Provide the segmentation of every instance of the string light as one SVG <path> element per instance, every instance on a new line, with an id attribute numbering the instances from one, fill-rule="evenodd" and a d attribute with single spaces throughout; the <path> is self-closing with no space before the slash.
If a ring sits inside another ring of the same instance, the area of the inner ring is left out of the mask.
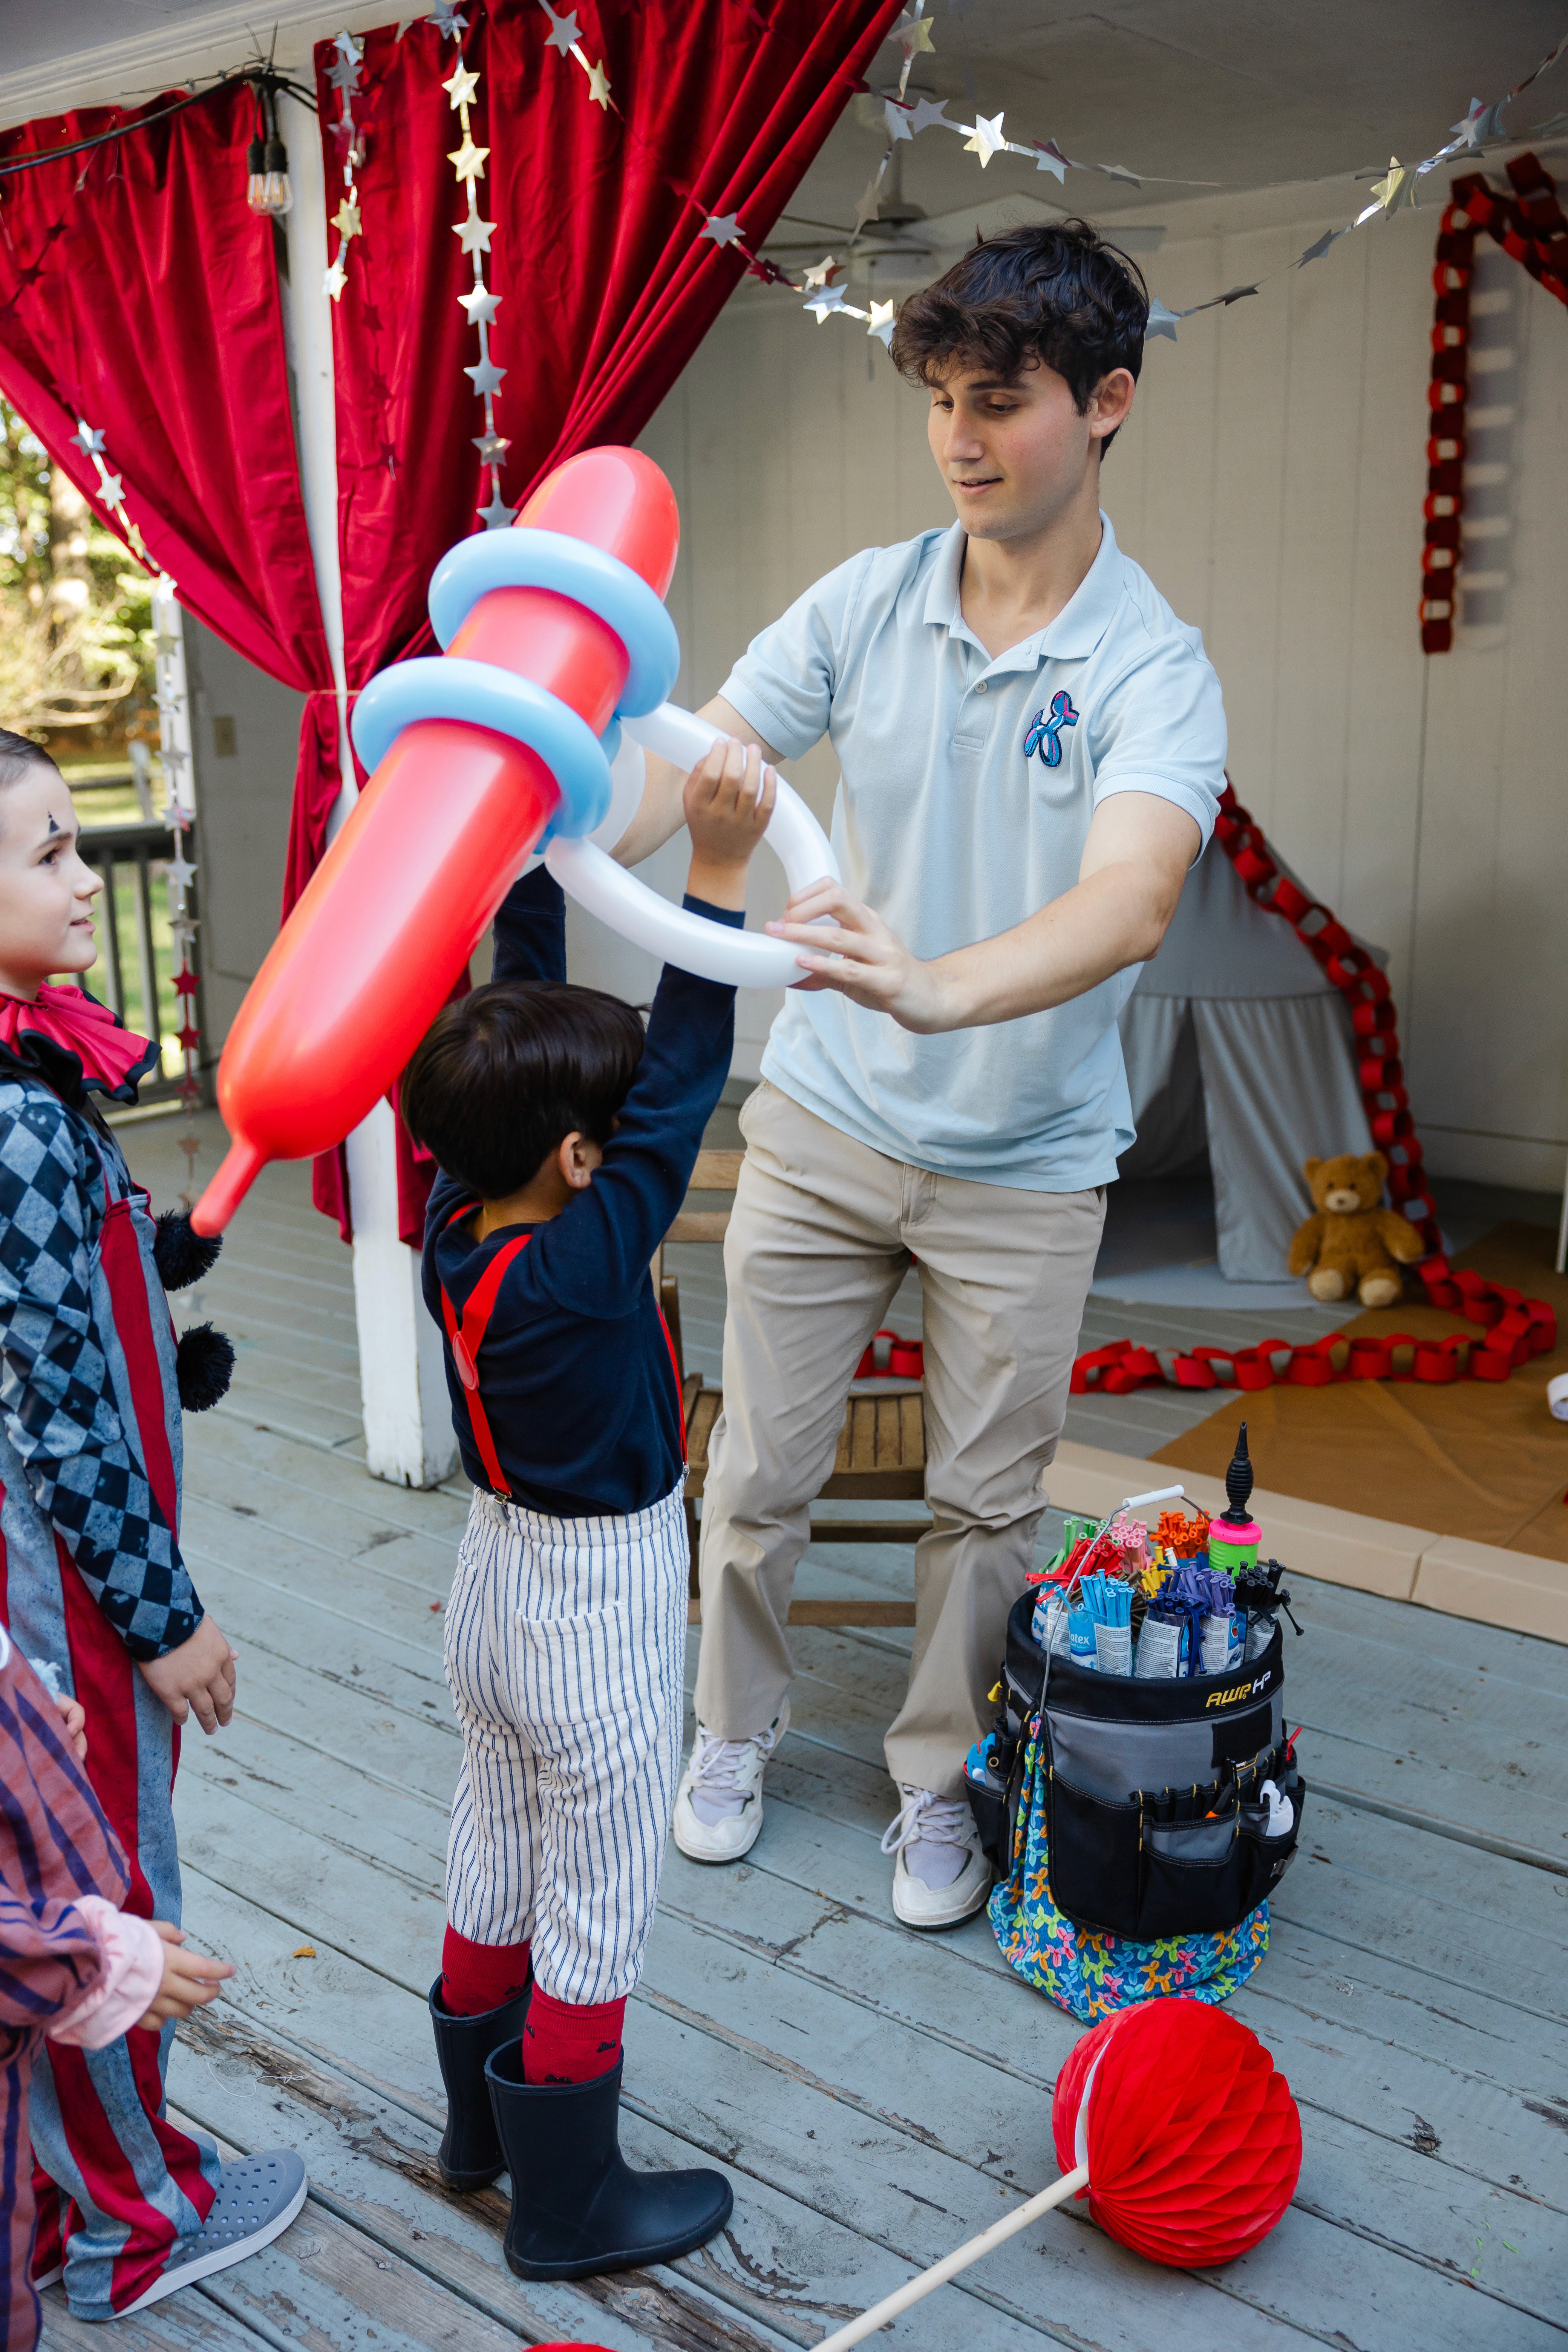
<path id="1" fill-rule="evenodd" d="M 276 92 L 269 81 L 258 84 L 262 113 L 261 133 L 248 145 L 247 202 L 253 211 L 276 219 L 288 214 L 292 208 L 293 194 L 289 174 L 287 152 L 279 131 Z"/>

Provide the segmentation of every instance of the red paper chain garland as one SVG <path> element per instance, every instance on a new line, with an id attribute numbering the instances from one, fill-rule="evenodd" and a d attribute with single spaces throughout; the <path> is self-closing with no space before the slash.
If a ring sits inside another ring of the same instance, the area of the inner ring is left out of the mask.
<path id="1" fill-rule="evenodd" d="M 1450 1290 L 1436 1210 L 1424 1173 L 1422 1146 L 1415 1131 L 1399 1051 L 1395 1011 L 1388 979 L 1325 905 L 1312 900 L 1277 866 L 1262 831 L 1238 802 L 1227 778 L 1215 833 L 1256 905 L 1286 919 L 1344 999 L 1351 1014 L 1358 1059 L 1358 1081 L 1373 1141 L 1389 1160 L 1388 1191 L 1394 1204 L 1415 1225 L 1432 1254 L 1419 1267 L 1433 1304 L 1457 1307 L 1460 1299 L 1433 1290 Z"/>
<path id="2" fill-rule="evenodd" d="M 1356 1040 L 1359 1086 L 1373 1139 L 1389 1160 L 1389 1195 L 1428 1244 L 1429 1254 L 1417 1266 L 1430 1306 L 1455 1310 L 1488 1329 L 1484 1341 L 1458 1332 L 1433 1341 L 1401 1334 L 1375 1339 L 1332 1334 L 1307 1348 L 1275 1339 L 1236 1351 L 1204 1346 L 1186 1352 L 1142 1348 L 1121 1339 L 1079 1356 L 1073 1365 L 1070 1393 L 1121 1394 L 1155 1382 L 1184 1388 L 1321 1386 L 1345 1380 L 1394 1379 L 1443 1384 L 1464 1378 L 1500 1381 L 1530 1358 L 1555 1346 L 1556 1318 L 1549 1305 L 1468 1271 L 1455 1274 L 1442 1251 L 1440 1231 L 1405 1086 L 1393 996 L 1387 978 L 1326 906 L 1311 899 L 1278 866 L 1260 827 L 1237 800 L 1227 777 L 1215 834 L 1256 905 L 1286 919 L 1347 1003 Z"/>
<path id="3" fill-rule="evenodd" d="M 1460 559 L 1468 373 L 1470 287 L 1476 235 L 1483 230 L 1553 296 L 1568 305 L 1568 225 L 1557 199 L 1555 184 L 1534 155 L 1527 152 L 1506 166 L 1513 194 L 1495 193 L 1479 173 L 1454 181 L 1436 241 L 1433 276 L 1435 300 L 1428 404 L 1432 430 L 1426 444 L 1428 467 L 1422 560 L 1421 632 L 1423 651 L 1430 656 L 1451 650 L 1456 613 L 1455 583 Z"/>
<path id="4" fill-rule="evenodd" d="M 1072 1370 L 1070 1393 L 1120 1395 L 1151 1384 L 1201 1390 L 1233 1387 L 1247 1393 L 1278 1385 L 1320 1387 L 1349 1381 L 1387 1380 L 1444 1385 L 1467 1379 L 1497 1382 L 1556 1343 L 1556 1318 L 1548 1304 L 1463 1273 L 1447 1286 L 1459 1289 L 1468 1318 L 1490 1325 L 1481 1339 L 1459 1332 L 1427 1340 L 1407 1333 L 1351 1337 L 1337 1331 L 1305 1348 L 1274 1337 L 1238 1350 L 1204 1345 L 1186 1352 L 1150 1349 L 1121 1339 L 1077 1358 Z"/>

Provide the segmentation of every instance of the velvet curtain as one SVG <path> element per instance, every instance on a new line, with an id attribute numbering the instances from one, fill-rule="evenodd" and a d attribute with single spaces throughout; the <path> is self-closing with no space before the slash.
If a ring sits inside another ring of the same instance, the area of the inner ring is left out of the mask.
<path id="1" fill-rule="evenodd" d="M 445 84 L 459 59 L 480 78 L 471 110 L 473 140 L 489 151 L 478 191 L 482 216 L 495 223 L 485 281 L 500 299 L 489 351 L 506 374 L 495 401 L 497 430 L 510 440 L 501 488 L 513 508 L 552 467 L 584 446 L 633 442 L 679 374 L 746 268 L 743 256 L 701 234 L 708 215 L 733 214 L 753 251 L 768 233 L 899 12 L 898 0 L 585 0 L 575 9 L 583 51 L 607 71 L 612 106 L 594 104 L 578 60 L 549 46 L 551 19 L 536 0 L 476 0 L 458 40 L 427 19 L 368 34 L 353 111 L 366 150 L 356 177 L 362 226 L 346 256 L 347 285 L 333 310 L 340 541 L 347 677 L 353 692 L 390 661 L 430 647 L 424 603 L 430 572 L 447 548 L 476 528 L 484 405 L 463 370 L 479 361 L 478 339 L 458 299 L 472 286 L 472 265 L 452 231 L 467 209 L 448 159 L 461 134 Z M 289 871 L 297 895 L 321 856 L 336 779 L 300 770 Z M 342 194 L 341 105 L 327 75 L 339 52 L 325 41 L 315 53 L 330 213 Z M 400 1128 L 401 1224 L 408 1241 L 419 1238 L 425 1186 Z M 317 1204 L 349 1223 L 342 1153 L 317 1161 Z"/>
<path id="2" fill-rule="evenodd" d="M 165 121 L 152 121 L 170 98 L 134 111 L 103 108 L 35 121 L 0 136 L 0 164 L 60 148 L 129 121 L 137 127 L 98 148 L 0 177 L 0 389 L 108 524 L 123 534 L 123 520 L 104 508 L 96 469 L 75 438 L 79 419 L 103 434 L 103 457 L 153 558 L 176 579 L 181 603 L 237 651 L 289 688 L 310 695 L 301 735 L 298 790 L 318 803 L 339 790 L 337 709 L 299 481 L 271 223 L 246 205 L 247 148 L 256 131 L 257 101 L 246 85 L 213 89 Z"/>

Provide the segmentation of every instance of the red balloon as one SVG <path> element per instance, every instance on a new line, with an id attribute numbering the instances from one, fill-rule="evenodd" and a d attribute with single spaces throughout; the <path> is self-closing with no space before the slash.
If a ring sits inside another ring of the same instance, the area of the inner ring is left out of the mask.
<path id="1" fill-rule="evenodd" d="M 1147 2002 L 1109 2017 L 1079 2041 L 1058 2075 L 1053 2097 L 1052 2123 L 1058 2159 L 1065 2171 L 1087 2160 L 1089 2210 L 1110 2236 L 1152 2261 L 1176 2267 L 1205 2267 L 1233 2260 L 1259 2242 L 1280 2219 L 1297 2186 L 1302 2147 L 1299 2113 L 1285 2079 L 1254 2033 L 1228 2014 L 1189 1997 Z M 1082 2153 L 1079 2148 L 1079 2116 L 1087 2095 Z"/>
<path id="2" fill-rule="evenodd" d="M 560 802 L 555 782 L 542 760 L 514 739 L 465 721 L 423 718 L 404 728 L 377 768 L 268 955 L 237 1014 L 222 1054 L 217 1093 L 232 1147 L 193 1213 L 199 1233 L 221 1232 L 266 1161 L 311 1155 L 335 1145 L 388 1093 L 444 1003 L 510 885 Z M 570 599 L 541 589 L 495 588 L 479 599 L 447 651 L 497 665 L 547 688 L 602 734 L 627 675 L 627 653 L 607 625 Z M 603 447 L 581 453 L 553 471 L 516 520 L 588 541 L 626 562 L 663 597 L 675 564 L 679 526 L 672 490 L 656 464 L 632 448 Z"/>

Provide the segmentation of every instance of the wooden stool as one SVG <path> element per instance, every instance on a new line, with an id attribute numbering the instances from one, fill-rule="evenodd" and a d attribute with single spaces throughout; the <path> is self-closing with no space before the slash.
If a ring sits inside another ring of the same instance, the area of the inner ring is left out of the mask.
<path id="1" fill-rule="evenodd" d="M 915 1392 L 853 1397 L 847 1402 L 832 1472 L 821 1489 L 819 1499 L 920 1500 L 924 1496 L 925 1458 L 922 1396 Z M 704 1493 L 710 1435 L 722 1408 L 722 1391 L 685 1372 L 677 1278 L 662 1272 L 662 1250 L 654 1273 L 680 1374 L 687 1430 L 688 1468 L 685 1506 L 689 1548 L 689 1621 L 700 1622 L 698 1590 L 699 1501 Z M 789 1623 L 824 1626 L 905 1627 L 915 1623 L 914 1601 L 826 1601 L 795 1600 L 790 1604 Z M 913 1544 L 931 1527 L 931 1519 L 813 1519 L 810 1540 L 818 1543 Z M 665 1240 L 722 1244 L 731 1212 L 692 1210 L 689 1193 Z M 699 1154 L 690 1192 L 734 1191 L 743 1153 L 705 1150 Z"/>

